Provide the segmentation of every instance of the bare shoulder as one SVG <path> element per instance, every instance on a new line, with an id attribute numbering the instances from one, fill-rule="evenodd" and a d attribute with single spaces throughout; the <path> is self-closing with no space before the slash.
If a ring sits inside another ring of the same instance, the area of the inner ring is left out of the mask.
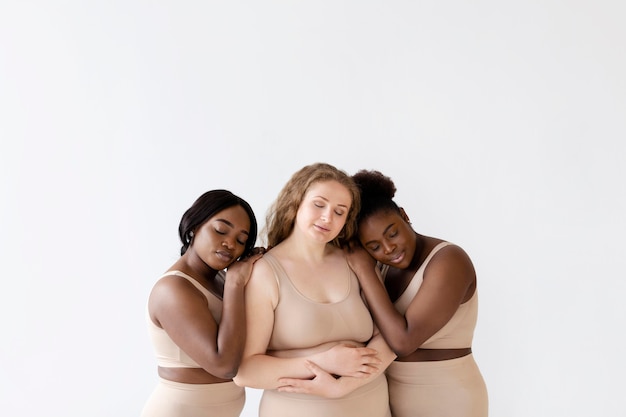
<path id="1" fill-rule="evenodd" d="M 473 264 L 469 256 L 463 248 L 455 244 L 452 243 L 444 247 L 434 254 L 426 269 L 430 273 L 443 273 L 448 274 L 452 272 L 472 277 L 476 276 Z"/>
<path id="2" fill-rule="evenodd" d="M 254 263 L 250 278 L 246 286 L 246 291 L 247 297 L 254 296 L 268 297 L 272 300 L 278 300 L 278 283 L 276 278 L 274 269 L 264 255 Z"/>
<path id="3" fill-rule="evenodd" d="M 438 254 L 440 253 L 446 257 L 456 261 L 467 262 L 471 262 L 470 257 L 464 249 L 458 245 L 450 242 L 448 242 L 449 244 L 439 250 Z"/>
<path id="4" fill-rule="evenodd" d="M 273 277 L 274 273 L 274 270 L 269 261 L 264 257 L 267 255 L 263 255 L 263 256 L 255 262 L 252 269 L 251 276 L 250 280 L 262 281 L 267 279 Z"/>
<path id="5" fill-rule="evenodd" d="M 172 274 L 164 276 L 157 281 L 153 287 L 152 294 L 156 296 L 186 295 L 193 296 L 202 296 L 201 292 L 186 278 Z"/>
<path id="6" fill-rule="evenodd" d="M 168 275 L 159 279 L 154 285 L 149 297 L 148 306 L 151 317 L 156 324 L 160 325 L 159 318 L 162 314 L 168 314 L 173 310 L 179 310 L 196 306 L 205 307 L 207 302 L 205 296 L 190 282 L 186 279 L 182 277 L 174 275 Z"/>

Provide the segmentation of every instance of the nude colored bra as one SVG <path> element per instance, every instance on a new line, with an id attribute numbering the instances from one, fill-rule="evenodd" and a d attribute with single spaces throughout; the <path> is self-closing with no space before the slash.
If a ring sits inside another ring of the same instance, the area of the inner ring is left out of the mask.
<path id="1" fill-rule="evenodd" d="M 146 316 L 148 324 L 148 330 L 155 352 L 158 366 L 163 367 L 194 368 L 200 368 L 200 365 L 190 357 L 178 346 L 174 342 L 170 337 L 165 330 L 156 325 L 152 320 L 146 307 Z M 198 282 L 190 276 L 180 271 L 169 271 L 161 277 L 175 275 L 186 279 L 202 292 L 206 298 L 210 311 L 218 324 L 221 318 L 222 301 L 211 293 Z M 225 273 L 220 270 L 219 274 Z"/>

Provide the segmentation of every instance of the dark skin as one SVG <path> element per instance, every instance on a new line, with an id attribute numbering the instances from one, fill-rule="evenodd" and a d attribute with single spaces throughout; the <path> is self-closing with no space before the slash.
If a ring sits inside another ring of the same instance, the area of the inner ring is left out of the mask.
<path id="1" fill-rule="evenodd" d="M 393 304 L 403 292 L 432 249 L 443 240 L 415 233 L 404 210 L 399 211 L 389 210 L 375 213 L 359 222 L 359 244 L 348 251 L 349 263 L 357 275 L 376 324 L 391 348 L 398 356 L 398 361 L 419 361 L 444 360 L 464 356 L 471 353 L 471 345 L 461 349 L 420 349 L 421 345 L 446 324 L 461 305 L 472 297 L 476 288 L 476 274 L 470 258 L 459 246 L 451 245 L 442 248 L 433 256 L 424 272 L 424 280 L 418 292 L 410 303 L 405 315 L 400 314 Z M 384 285 L 380 280 L 375 269 L 376 261 L 390 265 Z"/>
<path id="2" fill-rule="evenodd" d="M 262 256 L 262 249 L 245 259 L 236 261 L 243 253 L 250 228 L 250 220 L 245 210 L 238 205 L 221 211 L 194 230 L 194 237 L 187 251 L 167 271 L 180 271 L 190 276 L 212 293 L 223 300 L 222 315 L 219 327 L 208 308 L 207 298 L 187 279 L 174 275 L 167 275 L 156 283 L 150 295 L 148 305 L 150 318 L 158 326 L 164 329 L 174 342 L 195 361 L 199 364 L 201 368 L 174 368 L 158 367 L 158 373 L 162 378 L 178 382 L 203 384 L 230 381 L 236 373 L 240 364 L 244 346 L 246 330 L 244 304 L 244 288 L 250 276 L 253 263 Z M 228 268 L 225 281 L 219 278 L 217 271 Z"/>

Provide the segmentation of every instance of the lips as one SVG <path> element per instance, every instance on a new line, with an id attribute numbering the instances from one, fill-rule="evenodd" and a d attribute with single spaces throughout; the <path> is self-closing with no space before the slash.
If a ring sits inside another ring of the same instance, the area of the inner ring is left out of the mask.
<path id="1" fill-rule="evenodd" d="M 220 251 L 216 251 L 216 255 L 221 259 L 226 262 L 228 262 L 232 261 L 233 257 L 233 256 L 230 252 L 221 250 Z"/>
<path id="2" fill-rule="evenodd" d="M 330 230 L 331 229 L 325 228 L 316 224 L 314 226 L 319 230 L 325 232 L 329 232 Z"/>
<path id="3" fill-rule="evenodd" d="M 404 251 L 400 253 L 389 258 L 388 263 L 392 264 L 396 264 L 401 263 L 405 256 L 405 252 Z"/>

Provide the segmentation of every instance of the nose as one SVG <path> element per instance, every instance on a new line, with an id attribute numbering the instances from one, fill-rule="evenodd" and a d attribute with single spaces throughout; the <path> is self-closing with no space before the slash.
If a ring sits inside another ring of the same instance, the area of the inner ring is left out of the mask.
<path id="1" fill-rule="evenodd" d="M 383 250 L 385 254 L 387 254 L 392 253 L 396 246 L 386 241 L 383 241 L 382 244 Z"/>
<path id="2" fill-rule="evenodd" d="M 329 222 L 332 220 L 332 210 L 327 210 L 323 212 L 321 216 L 321 220 L 328 223 Z"/>
<path id="3" fill-rule="evenodd" d="M 233 239 L 226 238 L 222 243 L 223 246 L 230 250 L 234 249 L 235 245 L 234 244 Z"/>

